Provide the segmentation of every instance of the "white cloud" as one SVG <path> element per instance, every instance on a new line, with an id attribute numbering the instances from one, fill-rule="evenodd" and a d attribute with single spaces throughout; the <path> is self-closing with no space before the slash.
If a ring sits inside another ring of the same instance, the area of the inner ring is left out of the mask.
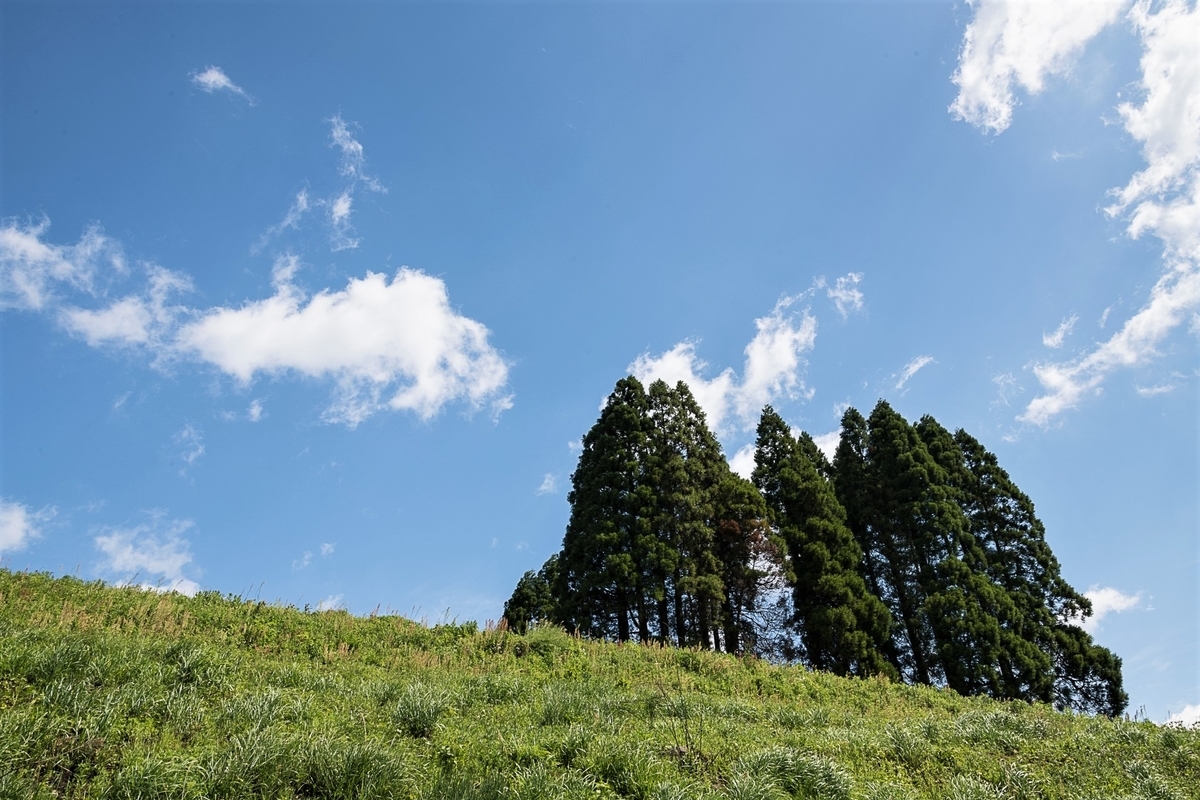
<path id="1" fill-rule="evenodd" d="M 333 230 L 331 242 L 331 247 L 335 252 L 351 249 L 356 249 L 360 243 L 360 239 L 352 237 L 350 233 L 353 229 L 350 223 L 350 218 L 353 200 L 351 190 L 348 189 L 328 203 L 330 224 Z"/>
<path id="2" fill-rule="evenodd" d="M 302 189 L 297 194 L 283 219 L 278 224 L 268 228 L 251 248 L 251 253 L 256 254 L 262 250 L 270 239 L 289 229 L 297 229 L 302 218 L 309 211 L 313 204 L 306 189 Z M 315 201 L 319 203 L 323 201 Z"/>
<path id="3" fill-rule="evenodd" d="M 507 364 L 488 342 L 488 329 L 452 310 L 444 282 L 421 272 L 403 268 L 389 282 L 385 275 L 369 272 L 363 279 L 351 279 L 343 292 L 324 291 L 308 299 L 281 272 L 274 296 L 233 308 L 210 309 L 178 331 L 176 350 L 214 365 L 244 383 L 250 383 L 258 373 L 275 374 L 294 372 L 307 377 L 333 379 L 337 385 L 336 398 L 324 415 L 327 420 L 354 426 L 384 408 L 416 411 L 424 420 L 432 417 L 449 401 L 464 400 L 474 407 L 508 400 L 500 394 L 507 380 Z"/>
<path id="4" fill-rule="evenodd" d="M 1043 363 L 1035 365 L 1033 369 L 1045 392 L 1032 400 L 1018 419 L 1045 427 L 1059 414 L 1078 405 L 1082 399 L 1099 393 L 1102 383 L 1113 370 L 1145 363 L 1157 354 L 1157 346 L 1170 332 L 1189 318 L 1193 308 L 1200 304 L 1200 269 L 1193 268 L 1185 272 L 1173 271 L 1161 278 L 1152 291 L 1149 302 L 1112 337 L 1081 358 L 1065 363 Z"/>
<path id="5" fill-rule="evenodd" d="M 754 321 L 758 332 L 744 350 L 746 356 L 740 382 L 730 367 L 711 379 L 701 377 L 707 365 L 695 355 L 695 342 L 685 341 L 659 356 L 641 355 L 627 369 L 645 384 L 661 379 L 671 385 L 681 380 L 687 383 L 706 415 L 711 428 L 719 433 L 730 428 L 746 429 L 754 424 L 762 407 L 782 397 L 811 396 L 813 392 L 804 385 L 802 373 L 806 363 L 803 357 L 815 344 L 817 321 L 806 309 L 798 313 L 788 311 L 797 298 L 783 297 L 769 314 Z"/>
<path id="6" fill-rule="evenodd" d="M 379 183 L 377 179 L 365 173 L 365 152 L 363 146 L 352 134 L 350 128 L 354 123 L 347 124 L 340 115 L 336 115 L 329 120 L 331 127 L 331 146 L 337 147 L 341 152 L 339 167 L 339 173 L 344 176 L 363 183 L 369 190 L 386 193 L 386 188 Z"/>
<path id="7" fill-rule="evenodd" d="M 187 311 L 183 306 L 168 304 L 173 295 L 189 292 L 193 289 L 190 277 L 152 265 L 146 265 L 147 285 L 144 292 L 127 296 L 114 301 L 106 307 L 97 310 L 66 306 L 59 313 L 60 324 L 70 332 L 82 337 L 90 346 L 97 347 L 105 345 L 126 346 L 147 345 L 162 348 L 176 326 L 178 318 Z"/>
<path id="8" fill-rule="evenodd" d="M 93 256 L 115 248 L 93 228 L 79 246 L 58 247 L 41 240 L 49 223 L 26 227 L 11 223 L 0 230 L 0 259 L 9 296 L 23 308 L 51 312 L 64 328 L 94 346 L 112 345 L 143 348 L 158 363 L 192 360 L 210 364 L 248 385 L 259 373 L 275 375 L 287 373 L 334 381 L 337 392 L 324 418 L 353 426 L 382 409 L 411 410 L 428 420 L 449 402 L 464 401 L 475 409 L 488 404 L 496 414 L 512 406 L 511 397 L 503 392 L 507 379 L 507 363 L 489 343 L 487 327 L 454 311 L 444 281 L 404 267 L 390 279 L 374 272 L 350 281 L 342 291 L 325 290 L 309 297 L 293 283 L 301 264 L 297 255 L 281 255 L 273 267 L 274 294 L 266 299 L 201 310 L 170 303 L 172 296 L 192 289 L 188 276 L 148 264 L 145 289 L 89 309 L 60 302 L 48 287 L 55 283 L 91 290 Z"/>
<path id="9" fill-rule="evenodd" d="M 182 446 L 180 457 L 189 468 L 205 453 L 202 431 L 188 422 L 181 431 L 175 435 L 174 442 Z"/>
<path id="10" fill-rule="evenodd" d="M 997 398 L 992 404 L 993 406 L 1000 405 L 1009 407 L 1016 394 L 1023 392 L 1023 389 L 1012 373 L 1004 373 L 996 375 L 992 378 L 992 382 L 997 386 Z"/>
<path id="11" fill-rule="evenodd" d="M 1169 714 L 1168 723 L 1181 725 L 1186 728 L 1191 728 L 1200 726 L 1200 704 L 1194 705 L 1186 705 L 1180 712 Z"/>
<path id="12" fill-rule="evenodd" d="M 582 439 L 575 439 L 577 440 L 568 441 L 567 445 L 570 453 L 573 454 L 577 454 L 581 453 L 583 448 Z"/>
<path id="13" fill-rule="evenodd" d="M 221 68 L 214 66 L 209 66 L 205 70 L 190 73 L 191 82 L 206 93 L 212 93 L 218 91 L 227 91 L 242 97 L 252 106 L 256 104 L 256 100 L 240 87 L 232 82 Z"/>
<path id="14" fill-rule="evenodd" d="M 551 473 L 546 473 L 541 483 L 536 490 L 536 494 L 540 496 L 547 494 L 552 494 L 557 492 L 557 481 L 555 476 Z"/>
<path id="15" fill-rule="evenodd" d="M 755 466 L 755 454 L 756 448 L 754 443 L 749 443 L 740 448 L 736 452 L 729 460 L 729 464 L 732 471 L 736 474 L 748 480 L 751 479 Z"/>
<path id="16" fill-rule="evenodd" d="M 847 318 L 850 312 L 862 310 L 864 298 L 862 293 L 857 287 L 863 277 L 862 273 L 851 273 L 838 278 L 834 287 L 827 289 L 827 296 L 834 301 L 836 308 L 843 319 Z"/>
<path id="17" fill-rule="evenodd" d="M 95 296 L 98 273 L 101 264 L 106 262 L 115 274 L 125 273 L 126 266 L 119 247 L 104 235 L 99 227 L 94 225 L 85 230 L 78 243 L 73 245 L 55 245 L 47 243 L 42 238 L 51 225 L 44 217 L 38 224 L 23 224 L 14 219 L 5 220 L 0 228 L 0 309 L 40 310 L 55 303 L 57 287 L 63 286 Z"/>
<path id="18" fill-rule="evenodd" d="M 1169 382 L 1148 387 L 1135 386 L 1135 391 L 1139 396 L 1147 398 L 1169 393 L 1178 388 L 1178 384 L 1174 382 Z"/>
<path id="19" fill-rule="evenodd" d="M 304 551 L 300 559 L 294 560 L 292 564 L 292 571 L 300 571 L 306 568 L 311 564 L 313 557 L 313 553 L 310 551 Z"/>
<path id="20" fill-rule="evenodd" d="M 95 537 L 94 544 L 106 558 L 100 566 L 102 572 L 117 576 L 119 585 L 132 585 L 137 581 L 141 588 L 159 591 L 173 591 L 192 596 L 199 590 L 199 584 L 184 575 L 184 568 L 192 562 L 189 541 L 183 536 L 193 525 L 191 520 L 167 520 L 162 512 L 153 512 L 146 523 L 129 528 L 103 528 L 104 533 Z"/>
<path id="21" fill-rule="evenodd" d="M 1078 315 L 1073 315 L 1069 318 L 1065 318 L 1056 329 L 1053 333 L 1049 334 L 1044 333 L 1042 339 L 1044 346 L 1054 349 L 1060 348 L 1078 320 Z"/>
<path id="22" fill-rule="evenodd" d="M 1093 586 L 1083 594 L 1091 601 L 1093 609 L 1092 615 L 1085 619 L 1076 618 L 1072 621 L 1089 633 L 1095 633 L 1099 628 L 1100 624 L 1105 617 L 1113 613 L 1119 613 L 1136 608 L 1142 604 L 1142 596 L 1140 592 L 1135 595 L 1127 595 L 1112 587 L 1105 587 Z"/>
<path id="23" fill-rule="evenodd" d="M 247 411 L 247 419 L 251 422 L 257 423 L 266 416 L 262 402 L 258 398 L 251 401 Z"/>
<path id="24" fill-rule="evenodd" d="M 325 611 L 338 610 L 343 608 L 343 595 L 339 594 L 329 596 L 320 601 L 317 606 L 317 611 L 323 612 Z"/>
<path id="25" fill-rule="evenodd" d="M 1200 304 L 1200 47 L 1200 7 L 1182 0 L 1154 3 L 1138 0 L 1127 15 L 1142 43 L 1140 103 L 1126 102 L 1117 108 L 1126 132 L 1141 145 L 1145 167 L 1114 193 L 1114 202 L 1105 209 L 1110 216 L 1125 216 L 1132 239 L 1150 233 L 1164 244 L 1164 271 L 1144 305 L 1109 338 L 1075 360 L 1036 364 L 1034 370 L 1044 392 L 1031 400 L 1018 420 L 1046 427 L 1060 414 L 1101 391 L 1104 381 L 1117 369 L 1143 365 L 1157 358 L 1159 345 L 1177 328 L 1190 322 Z M 1014 82 L 1034 93 L 1041 90 L 1045 76 L 1065 72 L 1090 38 L 1117 19 L 1129 2 L 1033 3 L 985 0 L 975 4 L 976 16 L 967 29 L 958 71 L 953 76 L 961 91 L 951 109 L 959 118 L 999 133 L 1011 123 Z M 1100 326 L 1107 322 L 1110 309 L 1105 310 Z"/>
<path id="26" fill-rule="evenodd" d="M 335 543 L 324 542 L 320 546 L 320 554 L 323 558 L 331 556 L 335 550 Z"/>
<path id="27" fill-rule="evenodd" d="M 829 460 L 833 459 L 841 439 L 841 430 L 837 429 L 824 434 L 812 436 L 813 439 L 818 448 Z"/>
<path id="28" fill-rule="evenodd" d="M 54 517 L 58 511 L 50 506 L 35 512 L 21 502 L 0 499 L 0 553 L 21 550 L 31 541 L 42 536 L 41 525 Z"/>
<path id="29" fill-rule="evenodd" d="M 931 356 L 923 355 L 915 358 L 908 362 L 901 372 L 895 385 L 896 390 L 901 390 L 916 373 L 929 364 L 936 362 Z"/>
<path id="30" fill-rule="evenodd" d="M 1085 45 L 1103 29 L 1117 20 L 1129 0 L 1091 0 L 1087 2 L 1030 2 L 1026 0 L 977 0 L 971 3 L 976 15 L 965 31 L 958 67 L 952 79 L 960 90 L 949 110 L 958 118 L 983 129 L 1000 133 L 1010 125 L 1015 104 L 1014 87 L 1019 85 L 1033 96 L 1043 90 L 1047 77 L 1067 73 Z"/>

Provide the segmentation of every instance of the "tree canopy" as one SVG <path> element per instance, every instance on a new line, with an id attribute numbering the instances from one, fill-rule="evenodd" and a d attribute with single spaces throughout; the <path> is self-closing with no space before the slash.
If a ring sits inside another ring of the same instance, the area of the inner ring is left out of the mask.
<path id="1" fill-rule="evenodd" d="M 539 571 L 524 574 L 504 610 L 509 626 L 520 631 L 537 622 L 550 622 L 590 637 L 771 655 L 842 675 L 881 676 L 1000 698 L 1052 703 L 1061 708 L 1116 715 L 1126 707 L 1119 660 L 1078 625 L 1092 611 L 1089 601 L 1066 583 L 1030 501 L 981 443 L 962 430 L 952 433 L 928 415 L 913 426 L 882 399 L 866 418 L 852 407 L 844 413 L 839 444 L 830 462 L 807 433 L 793 430 L 773 408 L 765 407 L 758 425 L 752 481 L 734 474 L 688 385 L 656 381 L 647 388 L 631 375 L 618 382 L 584 441 L 568 498 L 572 510 L 561 548 Z"/>

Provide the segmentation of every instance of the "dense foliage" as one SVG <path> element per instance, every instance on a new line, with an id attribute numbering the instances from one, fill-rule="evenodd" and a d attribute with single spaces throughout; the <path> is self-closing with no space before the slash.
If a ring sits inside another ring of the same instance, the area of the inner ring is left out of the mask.
<path id="1" fill-rule="evenodd" d="M 1089 601 L 1065 582 L 1030 502 L 983 446 L 963 430 L 952 434 L 928 415 L 912 426 L 882 400 L 867 419 L 854 409 L 845 411 L 837 453 L 830 463 L 807 433 L 795 433 L 771 407 L 764 408 L 758 428 L 752 484 L 732 473 L 687 384 L 653 383 L 647 391 L 633 376 L 620 380 L 586 436 L 569 499 L 572 511 L 561 549 L 540 571 L 525 574 L 505 608 L 505 619 L 520 632 L 533 622 L 548 621 L 596 639 L 664 643 L 770 656 L 846 676 L 880 675 L 919 684 L 950 687 L 962 694 L 1052 703 L 1061 708 L 1118 716 L 1127 706 L 1118 657 L 1096 644 L 1078 624 L 1092 612 Z"/>
<path id="2" fill-rule="evenodd" d="M 395 616 L 353 617 L 341 610 L 315 613 L 207 592 L 191 598 L 0 569 L 0 798 L 96 800 L 103 798 L 271 798 L 403 798 L 407 800 L 687 800 L 935 800 L 1094 800 L 1184 800 L 1200 785 L 1200 731 L 1130 720 L 1057 713 L 1048 704 L 1006 703 L 872 677 L 861 680 L 694 648 L 609 643 L 570 636 L 559 628 L 534 626 L 525 635 L 467 625 L 426 626 Z"/>

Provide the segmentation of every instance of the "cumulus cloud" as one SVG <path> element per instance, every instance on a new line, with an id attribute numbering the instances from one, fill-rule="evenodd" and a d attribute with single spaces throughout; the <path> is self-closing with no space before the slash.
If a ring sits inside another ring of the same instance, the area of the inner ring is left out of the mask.
<path id="1" fill-rule="evenodd" d="M 1119 613 L 1139 607 L 1142 602 L 1142 596 L 1140 592 L 1134 595 L 1127 595 L 1112 587 L 1105 587 L 1093 586 L 1083 594 L 1092 604 L 1093 614 L 1087 618 L 1077 618 L 1072 621 L 1089 633 L 1095 633 L 1099 628 L 1100 624 L 1104 618 L 1113 613 Z"/>
<path id="2" fill-rule="evenodd" d="M 50 506 L 35 512 L 24 504 L 16 501 L 0 498 L 0 553 L 20 550 L 27 546 L 29 542 L 42 536 L 41 526 L 55 516 L 58 510 Z"/>
<path id="3" fill-rule="evenodd" d="M 159 591 L 173 591 L 192 597 L 199 589 L 199 583 L 185 576 L 184 570 L 193 561 L 189 542 L 183 535 L 194 526 L 192 520 L 168 520 L 163 512 L 152 512 L 143 524 L 126 528 L 106 527 L 94 539 L 95 546 L 104 556 L 99 569 L 104 573 L 115 577 L 118 585 L 138 585 L 144 589 Z"/>
<path id="4" fill-rule="evenodd" d="M 814 442 L 818 448 L 826 457 L 832 461 L 841 439 L 841 428 L 822 434 L 812 436 Z"/>
<path id="5" fill-rule="evenodd" d="M 425 420 L 434 416 L 448 401 L 463 400 L 474 407 L 508 400 L 500 395 L 507 380 L 507 364 L 488 342 L 488 328 L 452 310 L 444 282 L 418 271 L 404 268 L 390 278 L 370 271 L 363 279 L 351 279 L 342 292 L 324 291 L 308 299 L 291 282 L 288 270 L 278 271 L 275 295 L 237 307 L 210 309 L 180 329 L 175 343 L 178 350 L 212 365 L 248 385 L 258 373 L 275 375 L 291 373 L 334 381 L 337 387 L 334 403 L 324 412 L 326 420 L 354 426 L 384 408 L 414 411 Z"/>
<path id="6" fill-rule="evenodd" d="M 335 395 L 324 419 L 353 426 L 383 409 L 409 410 L 428 420 L 448 403 L 461 401 L 473 408 L 488 406 L 497 414 L 511 407 L 511 397 L 504 392 L 509 367 L 490 343 L 487 327 L 458 313 L 451 305 L 444 281 L 405 267 L 390 277 L 368 271 L 364 278 L 350 279 L 342 291 L 325 290 L 309 297 L 295 283 L 301 260 L 291 253 L 277 259 L 272 270 L 273 295 L 264 299 L 201 310 L 173 302 L 176 296 L 192 289 L 189 277 L 152 265 L 145 266 L 145 287 L 115 300 L 100 297 L 94 287 L 98 254 L 120 252 L 94 228 L 77 245 L 59 246 L 42 241 L 49 223 L 28 226 L 10 222 L 0 229 L 0 253 L 5 293 L 18 308 L 52 314 L 63 328 L 92 345 L 140 348 L 157 364 L 191 361 L 212 365 L 247 386 L 258 376 L 291 374 L 333 382 Z M 180 433 L 189 465 L 204 452 L 198 430 Z M 262 419 L 262 404 L 255 400 L 247 413 L 251 420 Z M 77 290 L 71 303 L 57 297 L 64 286 Z"/>
<path id="7" fill-rule="evenodd" d="M 1127 219 L 1127 233 L 1134 239 L 1150 233 L 1163 243 L 1164 270 L 1145 302 L 1112 336 L 1071 361 L 1036 363 L 1033 370 L 1044 391 L 1031 400 L 1018 420 L 1042 426 L 1100 392 L 1109 375 L 1119 369 L 1144 365 L 1155 359 L 1164 340 L 1179 327 L 1189 324 L 1200 306 L 1200 47 L 1200 7 L 1182 0 L 1154 3 L 1138 0 L 1127 15 L 1142 44 L 1138 102 L 1125 102 L 1117 108 L 1125 131 L 1141 146 L 1145 167 L 1114 193 L 1106 214 Z M 953 78 L 961 90 L 951 110 L 961 119 L 998 133 L 1010 125 L 1014 103 L 1012 85 L 1019 84 L 1034 94 L 1041 89 L 1045 76 L 1066 71 L 1090 38 L 1118 19 L 1128 2 L 1040 3 L 985 0 L 975 4 L 976 16 L 966 31 L 958 70 Z M 1107 322 L 1111 307 L 1104 312 L 1101 327 Z"/>
<path id="8" fill-rule="evenodd" d="M 246 414 L 248 420 L 255 423 L 264 418 L 265 414 L 264 408 L 262 402 L 257 399 L 251 401 Z"/>
<path id="9" fill-rule="evenodd" d="M 551 473 L 546 473 L 541 483 L 536 490 L 536 494 L 539 496 L 547 494 L 552 494 L 557 492 L 557 478 Z"/>
<path id="10" fill-rule="evenodd" d="M 756 448 L 754 443 L 748 443 L 737 450 L 733 456 L 728 459 L 731 470 L 739 476 L 748 480 L 751 479 L 755 465 L 755 452 Z"/>
<path id="11" fill-rule="evenodd" d="M 1044 346 L 1053 349 L 1060 348 L 1078 320 L 1077 315 L 1073 315 L 1069 318 L 1065 318 L 1056 329 L 1053 333 L 1047 334 L 1044 333 L 1042 339 Z"/>
<path id="12" fill-rule="evenodd" d="M 936 362 L 931 356 L 923 355 L 914 358 L 903 368 L 899 374 L 895 387 L 898 390 L 902 390 L 909 380 L 919 371 L 931 363 Z"/>
<path id="13" fill-rule="evenodd" d="M 75 245 L 55 245 L 42 240 L 51 222 L 45 218 L 35 224 L 10 218 L 0 223 L 0 309 L 16 309 L 38 311 L 55 304 L 58 291 L 69 289 L 95 297 L 99 272 L 106 267 L 114 273 L 121 274 L 127 270 L 120 248 L 95 225 L 88 227 Z"/>
<path id="14" fill-rule="evenodd" d="M 243 89 L 231 81 L 222 69 L 216 66 L 210 66 L 202 71 L 197 71 L 190 74 L 191 82 L 205 93 L 213 93 L 219 91 L 228 91 L 243 98 L 252 106 L 256 104 L 256 100 Z"/>
<path id="15" fill-rule="evenodd" d="M 1019 86 L 1033 96 L 1042 91 L 1049 76 L 1067 73 L 1088 41 L 1117 19 L 1130 0 L 1092 0 L 1088 2 L 1030 2 L 1026 0 L 976 0 L 972 5 L 976 15 L 965 31 L 957 69 L 951 78 L 960 91 L 949 109 L 956 118 L 998 134 L 1010 126 L 1016 101 L 1014 88 Z"/>
<path id="16" fill-rule="evenodd" d="M 712 430 L 719 432 L 752 427 L 763 406 L 783 397 L 811 396 L 812 392 L 803 382 L 802 374 L 806 363 L 804 356 L 815 344 L 817 321 L 806 309 L 797 313 L 790 308 L 798 298 L 783 297 L 769 314 L 756 320 L 756 334 L 744 350 L 746 356 L 740 380 L 730 367 L 711 379 L 702 377 L 708 365 L 695 354 L 696 342 L 684 341 L 659 356 L 641 355 L 627 369 L 645 384 L 661 379 L 671 385 L 684 380 L 705 412 Z"/>
<path id="17" fill-rule="evenodd" d="M 827 288 L 827 296 L 834 301 L 837 310 L 844 320 L 852 313 L 863 309 L 864 297 L 862 293 L 857 287 L 863 277 L 862 273 L 850 273 L 837 279 L 834 286 Z"/>
<path id="18" fill-rule="evenodd" d="M 1170 714 L 1168 720 L 1168 724 L 1177 724 L 1187 728 L 1192 728 L 1200 726 L 1200 704 L 1194 705 L 1187 705 L 1179 712 Z"/>

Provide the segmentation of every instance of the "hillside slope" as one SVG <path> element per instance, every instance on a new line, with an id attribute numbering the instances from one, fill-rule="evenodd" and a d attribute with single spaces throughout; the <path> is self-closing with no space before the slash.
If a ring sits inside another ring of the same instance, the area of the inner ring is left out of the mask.
<path id="1" fill-rule="evenodd" d="M 855 680 L 708 652 L 592 642 L 541 627 L 524 636 L 455 625 L 424 626 L 398 616 L 353 617 L 344 612 L 317 613 L 205 593 L 192 598 L 0 570 L 0 797 L 229 798 L 784 798 L 1183 798 L 1200 796 L 1200 731 L 1057 713 L 1048 707 L 992 701 L 879 680 Z"/>

